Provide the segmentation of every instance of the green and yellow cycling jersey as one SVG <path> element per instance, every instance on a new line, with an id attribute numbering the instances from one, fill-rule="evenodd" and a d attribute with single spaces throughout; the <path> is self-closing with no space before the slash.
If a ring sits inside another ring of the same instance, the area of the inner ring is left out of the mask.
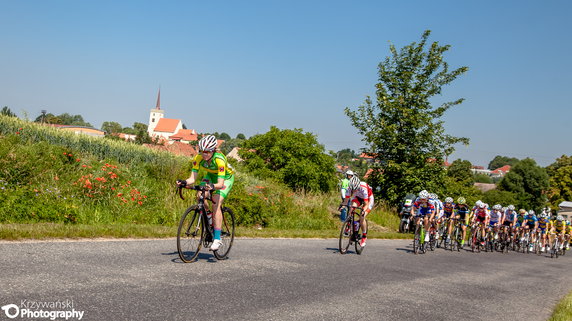
<path id="1" fill-rule="evenodd" d="M 204 160 L 201 154 L 196 155 L 193 161 L 192 172 L 203 173 L 214 183 L 216 183 L 218 178 L 222 178 L 226 180 L 230 179 L 234 174 L 234 170 L 228 162 L 225 156 L 221 153 L 215 152 L 210 161 Z"/>

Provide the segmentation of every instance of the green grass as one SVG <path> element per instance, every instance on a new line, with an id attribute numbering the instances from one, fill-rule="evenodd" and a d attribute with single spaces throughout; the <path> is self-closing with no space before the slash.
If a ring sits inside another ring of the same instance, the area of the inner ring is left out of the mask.
<path id="1" fill-rule="evenodd" d="M 91 224 L 39 223 L 29 224 L 13 223 L 11 224 L 0 224 L 0 240 L 9 240 L 13 241 L 22 240 L 78 239 L 111 238 L 167 238 L 176 237 L 177 230 L 177 226 L 168 226 L 141 224 Z M 267 238 L 338 238 L 340 231 L 338 227 L 330 229 L 313 230 L 309 229 L 285 229 L 254 227 L 244 227 L 238 226 L 235 232 L 236 237 Z M 396 239 L 411 238 L 411 235 L 402 234 L 391 231 L 378 231 L 372 230 L 368 232 L 368 238 Z"/>
<path id="2" fill-rule="evenodd" d="M 550 321 L 568 321 L 572 320 L 572 290 L 568 295 L 563 298 L 557 305 L 554 310 L 551 317 L 547 320 Z"/>

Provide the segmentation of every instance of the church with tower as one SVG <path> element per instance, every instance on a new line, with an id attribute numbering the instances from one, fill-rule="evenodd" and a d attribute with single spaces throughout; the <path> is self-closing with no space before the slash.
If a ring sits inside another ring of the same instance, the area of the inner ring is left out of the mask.
<path id="1" fill-rule="evenodd" d="M 179 119 L 175 119 L 165 118 L 165 111 L 161 109 L 160 98 L 160 91 L 159 89 L 156 107 L 150 110 L 148 128 L 149 136 L 155 139 L 157 138 L 165 144 L 172 144 L 176 142 L 189 143 L 189 142 L 198 140 L 198 136 L 195 130 L 184 129 L 182 121 Z"/>

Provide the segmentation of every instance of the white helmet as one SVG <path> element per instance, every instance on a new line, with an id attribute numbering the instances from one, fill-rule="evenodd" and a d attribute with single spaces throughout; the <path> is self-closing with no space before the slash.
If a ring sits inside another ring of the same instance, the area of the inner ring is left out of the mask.
<path id="1" fill-rule="evenodd" d="M 558 215 L 557 218 L 558 221 L 563 221 L 564 219 L 562 215 Z"/>
<path id="2" fill-rule="evenodd" d="M 480 200 L 477 200 L 475 204 L 476 207 L 482 207 L 480 206 L 485 204 Z"/>
<path id="3" fill-rule="evenodd" d="M 543 212 L 539 214 L 539 218 L 546 218 L 547 216 L 547 214 Z"/>
<path id="4" fill-rule="evenodd" d="M 349 185 L 350 189 L 355 190 L 357 190 L 359 187 L 361 183 L 360 179 L 356 176 L 353 176 L 350 180 Z"/>
<path id="5" fill-rule="evenodd" d="M 530 215 L 534 215 L 535 213 L 535 211 L 531 209 L 532 210 L 529 210 L 528 214 Z"/>
<path id="6" fill-rule="evenodd" d="M 451 197 L 446 197 L 445 199 L 445 203 L 453 203 L 453 198 Z"/>
<path id="7" fill-rule="evenodd" d="M 422 199 L 428 199 L 430 195 L 429 194 L 426 190 L 422 190 L 419 194 L 419 198 Z"/>
<path id="8" fill-rule="evenodd" d="M 493 207 L 494 210 L 501 210 L 502 206 L 499 204 L 495 204 Z"/>
<path id="9" fill-rule="evenodd" d="M 515 210 L 515 206 L 513 205 L 509 205 L 508 208 L 508 210 L 514 211 Z"/>
<path id="10" fill-rule="evenodd" d="M 349 170 L 347 170 L 345 174 L 346 176 L 350 175 L 355 176 L 355 173 L 353 171 Z"/>
<path id="11" fill-rule="evenodd" d="M 200 140 L 198 144 L 200 152 L 201 151 L 213 151 L 216 149 L 217 145 L 217 140 L 215 136 L 213 135 L 207 135 Z"/>

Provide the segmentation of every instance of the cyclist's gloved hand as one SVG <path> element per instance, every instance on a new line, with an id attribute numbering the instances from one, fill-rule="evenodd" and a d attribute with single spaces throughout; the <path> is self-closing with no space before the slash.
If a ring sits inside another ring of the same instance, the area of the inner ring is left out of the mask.
<path id="1" fill-rule="evenodd" d="M 187 183 L 186 180 L 177 180 L 177 182 L 176 182 L 179 187 L 184 187 L 182 188 L 186 187 Z"/>

